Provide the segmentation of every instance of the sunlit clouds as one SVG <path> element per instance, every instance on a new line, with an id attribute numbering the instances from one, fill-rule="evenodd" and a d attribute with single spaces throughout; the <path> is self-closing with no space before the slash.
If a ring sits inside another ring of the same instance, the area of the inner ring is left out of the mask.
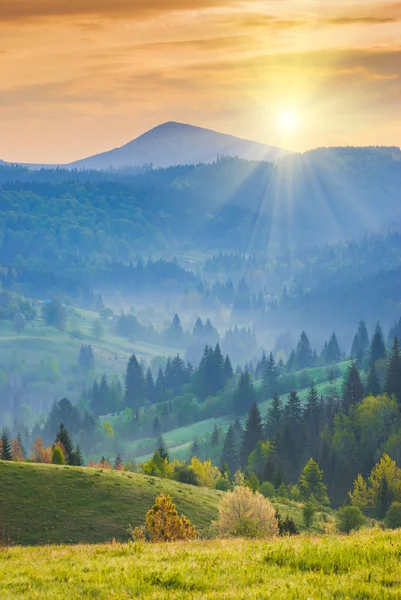
<path id="1" fill-rule="evenodd" d="M 163 121 L 182 121 L 297 150 L 323 145 L 374 144 L 400 145 L 401 135 L 401 3 L 298 0 L 236 2 L 224 0 L 62 0 L 1 0 L 0 8 L 0 158 L 8 160 L 55 162 L 69 161 L 122 144 Z"/>

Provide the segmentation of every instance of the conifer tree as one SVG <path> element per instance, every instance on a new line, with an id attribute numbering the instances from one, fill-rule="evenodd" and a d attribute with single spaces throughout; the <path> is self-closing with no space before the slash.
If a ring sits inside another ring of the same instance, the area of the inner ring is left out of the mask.
<path id="1" fill-rule="evenodd" d="M 283 419 L 283 411 L 282 402 L 278 394 L 276 392 L 273 397 L 272 403 L 267 413 L 265 426 L 265 430 L 266 438 L 272 441 L 277 445 L 278 438 L 282 435 Z"/>
<path id="2" fill-rule="evenodd" d="M 67 465 L 74 465 L 74 454 L 72 442 L 69 436 L 68 432 L 63 423 L 60 423 L 59 431 L 56 437 L 54 446 L 60 443 L 65 453 Z"/>
<path id="3" fill-rule="evenodd" d="M 234 428 L 232 424 L 230 424 L 225 437 L 223 447 L 220 463 L 222 466 L 226 464 L 232 476 L 240 467 L 239 454 L 237 441 Z"/>
<path id="4" fill-rule="evenodd" d="M 335 362 L 335 363 L 340 361 L 342 355 L 336 334 L 333 332 L 331 337 L 329 341 L 325 346 L 323 354 L 325 361 L 330 364 Z"/>
<path id="5" fill-rule="evenodd" d="M 231 380 L 234 376 L 234 374 L 230 358 L 228 354 L 227 353 L 224 363 L 224 374 L 226 381 Z"/>
<path id="6" fill-rule="evenodd" d="M 220 436 L 220 430 L 217 425 L 216 423 L 213 428 L 211 439 L 211 442 L 212 446 L 216 446 L 218 444 Z"/>
<path id="7" fill-rule="evenodd" d="M 302 433 L 302 407 L 300 399 L 296 391 L 294 389 L 289 395 L 287 403 L 284 410 L 283 442 L 285 452 L 290 462 L 295 468 L 297 470 L 302 459 L 301 450 L 303 446 Z"/>
<path id="8" fill-rule="evenodd" d="M 103 374 L 99 387 L 98 394 L 98 402 L 97 411 L 94 413 L 98 416 L 109 414 L 109 387 L 107 379 L 107 375 Z"/>
<path id="9" fill-rule="evenodd" d="M 1 437 L 1 459 L 5 461 L 11 461 L 12 459 L 12 454 L 11 447 L 8 434 L 5 428 L 3 431 Z"/>
<path id="10" fill-rule="evenodd" d="M 146 381 L 145 385 L 146 389 L 146 397 L 149 402 L 154 403 L 155 399 L 155 386 L 152 374 L 150 368 L 147 369 L 146 377 Z"/>
<path id="11" fill-rule="evenodd" d="M 382 359 L 386 359 L 386 351 L 381 327 L 379 323 L 377 323 L 375 331 L 371 342 L 369 360 L 370 358 L 370 363 L 374 363 Z"/>
<path id="12" fill-rule="evenodd" d="M 155 386 L 155 400 L 156 402 L 160 402 L 164 399 L 165 389 L 165 379 L 163 371 L 161 366 L 160 365 L 158 372 L 157 378 Z"/>
<path id="13" fill-rule="evenodd" d="M 195 323 L 195 325 L 193 331 L 193 336 L 197 337 L 197 338 L 201 339 L 204 337 L 205 327 L 201 318 L 199 317 L 198 317 Z"/>
<path id="14" fill-rule="evenodd" d="M 313 382 L 308 391 L 304 413 L 303 415 L 304 419 L 304 428 L 306 444 L 305 443 L 306 450 L 309 456 L 317 458 L 319 451 L 320 432 L 322 405 L 314 383 Z"/>
<path id="15" fill-rule="evenodd" d="M 165 441 L 162 435 L 160 435 L 157 440 L 156 445 L 156 450 L 159 454 L 162 459 L 162 460 L 166 460 L 169 461 L 169 455 Z"/>
<path id="16" fill-rule="evenodd" d="M 295 369 L 296 369 L 297 365 L 296 353 L 293 349 L 290 354 L 286 365 L 286 371 L 289 372 Z"/>
<path id="17" fill-rule="evenodd" d="M 303 498 L 307 501 L 312 497 L 318 502 L 323 505 L 325 505 L 329 503 L 327 492 L 327 488 L 323 482 L 323 472 L 320 468 L 317 462 L 312 459 L 310 459 L 303 469 L 300 479 L 300 487 Z"/>
<path id="18" fill-rule="evenodd" d="M 273 396 L 277 390 L 277 368 L 275 360 L 272 352 L 270 352 L 269 357 L 265 363 L 265 368 L 263 374 L 263 389 L 265 398 L 269 398 Z"/>
<path id="19" fill-rule="evenodd" d="M 364 355 L 366 354 L 369 348 L 369 338 L 365 322 L 362 319 L 359 323 L 357 331 L 354 338 L 351 350 L 351 355 L 356 361 L 359 366 L 361 366 Z"/>
<path id="20" fill-rule="evenodd" d="M 387 365 L 385 388 L 386 393 L 390 396 L 394 395 L 400 405 L 401 405 L 401 354 L 399 346 L 399 340 L 395 336 Z"/>
<path id="21" fill-rule="evenodd" d="M 127 367 L 125 379 L 125 404 L 134 411 L 137 421 L 139 417 L 139 409 L 143 404 L 145 396 L 145 380 L 143 370 L 134 353 L 129 360 Z"/>
<path id="22" fill-rule="evenodd" d="M 379 379 L 376 370 L 375 363 L 371 362 L 370 366 L 367 379 L 365 392 L 367 396 L 377 396 L 381 394 L 381 387 Z"/>
<path id="23" fill-rule="evenodd" d="M 307 335 L 304 330 L 301 335 L 297 346 L 296 353 L 297 368 L 302 369 L 312 367 L 314 363 L 314 355 L 311 344 Z"/>
<path id="24" fill-rule="evenodd" d="M 159 417 L 157 414 L 154 418 L 153 423 L 153 437 L 155 437 L 157 438 L 161 436 L 162 430 L 162 429 Z"/>
<path id="25" fill-rule="evenodd" d="M 360 375 L 355 363 L 354 361 L 349 368 L 344 381 L 343 390 L 343 400 L 342 405 L 345 411 L 348 412 L 351 406 L 354 406 L 362 400 L 364 396 L 364 390 L 363 385 L 361 381 Z"/>
<path id="26" fill-rule="evenodd" d="M 118 453 L 115 460 L 114 465 L 114 470 L 121 470 L 123 465 L 121 455 Z"/>
<path id="27" fill-rule="evenodd" d="M 74 454 L 73 461 L 74 459 L 74 466 L 83 466 L 84 464 L 83 456 L 82 453 L 81 449 L 79 445 L 77 445 L 73 454 Z"/>
<path id="28" fill-rule="evenodd" d="M 241 457 L 241 464 L 244 468 L 247 464 L 249 456 L 254 449 L 258 441 L 262 441 L 264 436 L 262 420 L 259 409 L 255 401 L 252 405 L 247 417 L 244 428 L 242 437 L 241 452 L 240 459 Z"/>
<path id="29" fill-rule="evenodd" d="M 240 375 L 238 386 L 236 392 L 236 410 L 237 414 L 242 414 L 248 411 L 255 401 L 256 400 L 256 396 L 250 373 L 247 371 Z"/>

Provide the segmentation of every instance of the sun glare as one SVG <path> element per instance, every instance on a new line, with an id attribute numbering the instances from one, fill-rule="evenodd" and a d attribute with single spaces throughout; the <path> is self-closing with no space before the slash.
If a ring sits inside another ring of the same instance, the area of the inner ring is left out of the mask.
<path id="1" fill-rule="evenodd" d="M 277 121 L 278 121 L 278 125 L 279 129 L 285 132 L 292 132 L 298 127 L 299 123 L 299 118 L 296 112 L 292 110 L 287 110 L 279 113 Z"/>

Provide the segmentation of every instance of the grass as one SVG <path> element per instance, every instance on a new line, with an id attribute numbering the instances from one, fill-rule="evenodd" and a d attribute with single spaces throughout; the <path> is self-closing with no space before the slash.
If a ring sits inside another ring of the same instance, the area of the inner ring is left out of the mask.
<path id="1" fill-rule="evenodd" d="M 9 528 L 12 542 L 18 544 L 102 543 L 115 539 L 126 542 L 129 538 L 129 527 L 143 524 L 146 513 L 152 506 L 157 495 L 163 493 L 173 496 L 179 512 L 184 514 L 200 529 L 207 528 L 217 515 L 217 507 L 223 493 L 138 474 L 85 468 L 60 467 L 52 465 L 40 465 L 28 463 L 8 463 L 0 461 L 0 514 L 3 524 Z"/>
<path id="2" fill-rule="evenodd" d="M 398 532 L 376 531 L 363 531 L 351 536 L 281 538 L 268 541 L 220 540 L 151 545 L 141 544 L 115 544 L 91 546 L 28 548 L 16 547 L 0 552 L 0 596 L 2 600 L 49 599 L 70 600 L 95 598 L 101 600 L 119 600 L 131 598 L 164 599 L 176 599 L 295 600 L 387 600 L 400 598 L 401 564 L 401 538 Z"/>
<path id="3" fill-rule="evenodd" d="M 129 539 L 132 528 L 143 524 L 146 513 L 152 506 L 157 495 L 164 493 L 172 496 L 179 512 L 187 516 L 201 531 L 208 529 L 217 516 L 218 505 L 224 493 L 215 490 L 182 484 L 174 481 L 127 472 L 24 463 L 0 462 L 0 524 L 7 527 L 13 544 L 29 545 L 52 544 L 102 543 L 115 539 L 123 543 Z M 284 518 L 289 514 L 302 529 L 301 506 L 293 502 L 279 499 L 272 502 Z M 322 532 L 324 528 L 321 514 L 318 513 L 313 532 Z"/>

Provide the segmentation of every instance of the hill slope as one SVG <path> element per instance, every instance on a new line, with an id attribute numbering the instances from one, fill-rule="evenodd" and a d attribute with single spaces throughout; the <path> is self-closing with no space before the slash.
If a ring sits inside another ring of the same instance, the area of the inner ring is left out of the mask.
<path id="1" fill-rule="evenodd" d="M 142 525 L 147 511 L 151 508 L 157 495 L 164 492 L 172 496 L 179 512 L 184 514 L 200 529 L 207 527 L 217 515 L 217 507 L 222 493 L 215 491 L 137 474 L 85 468 L 60 467 L 25 463 L 6 463 L 0 461 L 0 514 L 3 526 L 8 526 L 12 544 L 80 543 L 100 543 L 113 540 L 127 541 L 129 537 L 129 528 Z"/>
<path id="2" fill-rule="evenodd" d="M 207 129 L 179 123 L 170 122 L 161 125 L 149 131 L 122 147 L 71 163 L 68 168 L 91 169 L 103 169 L 139 166 L 150 163 L 158 167 L 166 167 L 174 165 L 209 163 L 215 161 L 218 155 L 225 155 L 236 156 L 249 160 L 263 160 L 274 161 L 288 152 L 278 148 L 220 133 Z"/>

